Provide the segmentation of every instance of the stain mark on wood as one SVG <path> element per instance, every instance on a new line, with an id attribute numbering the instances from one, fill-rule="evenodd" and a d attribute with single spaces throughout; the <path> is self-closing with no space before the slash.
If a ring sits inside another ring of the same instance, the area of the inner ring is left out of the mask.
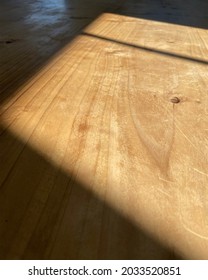
<path id="1" fill-rule="evenodd" d="M 86 132 L 84 131 L 88 130 L 88 125 L 84 123 L 81 123 L 79 126 L 79 130 L 78 128 L 79 132 Z"/>

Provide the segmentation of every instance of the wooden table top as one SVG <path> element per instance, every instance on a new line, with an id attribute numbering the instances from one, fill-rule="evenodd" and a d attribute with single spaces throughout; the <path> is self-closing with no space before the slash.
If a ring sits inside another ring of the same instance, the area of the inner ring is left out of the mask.
<path id="1" fill-rule="evenodd" d="M 94 1 L 60 1 L 59 5 L 52 1 L 47 5 L 43 0 L 37 3 L 26 1 L 24 8 L 19 1 L 3 1 L 0 15 L 5 15 L 3 36 L 0 41 L 1 63 L 0 84 L 1 88 L 0 151 L 1 160 L 0 177 L 0 259 L 208 259 L 208 70 L 208 37 L 206 15 L 208 5 L 202 1 L 186 1 L 185 5 L 177 1 L 124 1 L 119 4 L 114 1 L 101 1 L 96 6 Z"/>

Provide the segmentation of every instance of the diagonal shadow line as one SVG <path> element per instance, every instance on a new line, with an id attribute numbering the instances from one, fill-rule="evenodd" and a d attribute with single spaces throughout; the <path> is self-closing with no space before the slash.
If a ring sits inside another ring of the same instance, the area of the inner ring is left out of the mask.
<path id="1" fill-rule="evenodd" d="M 206 60 L 196 58 L 178 54 L 167 52 L 155 49 L 154 48 L 144 47 L 137 44 L 128 43 L 126 42 L 102 36 L 93 34 L 86 32 L 84 32 L 80 33 L 84 36 L 92 37 L 98 39 L 102 40 L 107 41 L 121 45 L 126 46 L 137 49 L 153 53 L 155 53 L 166 56 L 184 60 L 188 61 L 205 65 L 208 65 L 208 61 Z"/>
<path id="2" fill-rule="evenodd" d="M 89 186 L 80 182 L 73 172 L 66 173 L 62 168 L 49 161 L 47 158 L 7 130 L 3 135 L 0 144 L 1 157 L 4 167 L 0 171 L 1 179 L 6 178 L 0 188 L 0 259 L 98 259 L 182 259 L 180 255 L 175 252 L 174 248 L 169 248 L 155 239 L 137 225 L 134 224 L 106 202 L 104 196 L 101 200 L 90 190 Z"/>

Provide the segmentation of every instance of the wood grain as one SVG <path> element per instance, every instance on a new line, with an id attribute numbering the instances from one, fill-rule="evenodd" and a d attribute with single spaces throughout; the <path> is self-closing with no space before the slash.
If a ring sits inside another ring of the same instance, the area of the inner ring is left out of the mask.
<path id="1" fill-rule="evenodd" d="M 177 1 L 148 1 L 145 5 L 143 1 L 124 1 L 119 5 L 112 1 L 103 1 L 103 10 L 96 8 L 95 1 L 89 1 L 89 7 L 94 7 L 94 15 L 88 15 L 84 3 L 80 1 L 78 14 L 75 1 L 71 7 L 75 9 L 66 28 L 58 33 L 58 27 L 53 27 L 54 34 L 61 37 L 68 27 L 80 33 L 64 37 L 65 42 L 42 41 L 43 48 L 30 52 L 33 46 L 32 35 L 25 46 L 22 42 L 16 42 L 0 45 L 3 59 L 1 79 L 1 119 L 0 154 L 1 158 L 0 181 L 0 259 L 208 259 L 208 119 L 208 71 L 208 34 L 204 24 L 204 19 L 191 5 L 193 1 L 188 1 L 187 7 Z M 187 8 L 195 16 L 193 21 L 181 11 Z M 88 18 L 91 22 L 86 28 L 76 22 Z M 30 2 L 30 14 L 34 16 L 39 14 Z M 62 7 L 63 26 L 67 5 Z M 41 37 L 45 38 L 47 31 L 45 22 Z M 13 68 L 8 67 L 10 59 L 15 59 Z M 47 11 L 54 12 L 53 5 Z M 10 28 L 14 28 L 11 23 L 7 23 Z"/>

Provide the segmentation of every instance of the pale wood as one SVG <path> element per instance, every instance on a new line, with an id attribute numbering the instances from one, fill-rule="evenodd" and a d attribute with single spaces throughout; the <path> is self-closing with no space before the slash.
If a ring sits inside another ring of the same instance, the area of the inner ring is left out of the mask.
<path id="1" fill-rule="evenodd" d="M 171 10 L 173 15 L 187 8 L 178 1 L 137 1 L 124 1 L 120 4 L 109 1 L 88 1 L 88 11 L 81 0 L 78 8 L 86 14 L 73 17 L 65 28 L 56 33 L 58 26 L 50 27 L 59 39 L 69 29 L 69 34 L 61 41 L 46 40 L 47 24 L 39 22 L 35 31 L 35 24 L 28 28 L 28 42 L 22 40 L 0 46 L 2 60 L 1 89 L 1 131 L 0 152 L 1 158 L 0 181 L 0 259 L 7 259 L 208 259 L 208 101 L 207 89 L 208 81 L 208 34 L 203 23 L 203 15 L 198 16 L 193 1 L 188 1 L 188 12 L 196 18 L 191 26 L 192 21 L 182 13 L 176 14 L 183 24 L 176 24 L 171 18 L 165 21 L 163 16 Z M 9 32 L 15 32 L 15 28 L 8 18 L 4 41 Z M 62 6 L 62 25 L 64 26 L 64 15 L 69 6 Z M 38 14 L 30 1 L 30 16 Z M 34 43 L 42 25 L 37 50 Z M 154 15 L 146 17 L 144 12 L 149 8 Z M 85 20 L 81 23 L 77 23 L 81 16 Z M 48 13 L 55 10 L 48 6 Z M 26 12 L 20 8 L 21 16 Z M 77 30 L 83 31 L 77 35 Z"/>

